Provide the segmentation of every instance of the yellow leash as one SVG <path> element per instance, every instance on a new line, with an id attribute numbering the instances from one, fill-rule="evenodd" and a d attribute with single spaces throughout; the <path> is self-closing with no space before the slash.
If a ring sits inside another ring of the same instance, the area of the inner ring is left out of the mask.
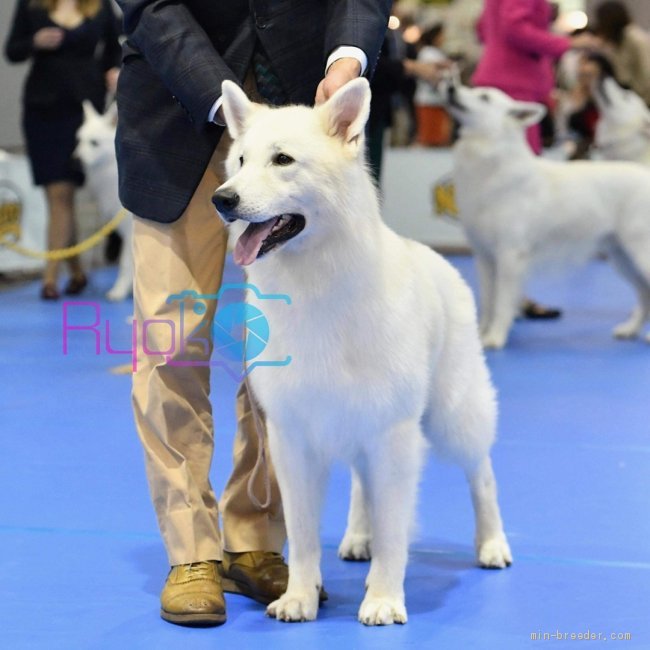
<path id="1" fill-rule="evenodd" d="M 86 251 L 95 246 L 110 233 L 115 230 L 122 220 L 129 214 L 127 210 L 122 208 L 111 220 L 104 225 L 95 233 L 83 241 L 73 246 L 61 249 L 45 251 L 35 251 L 11 242 L 6 236 L 0 236 L 0 245 L 21 255 L 37 259 L 48 260 L 61 260 L 78 255 Z"/>

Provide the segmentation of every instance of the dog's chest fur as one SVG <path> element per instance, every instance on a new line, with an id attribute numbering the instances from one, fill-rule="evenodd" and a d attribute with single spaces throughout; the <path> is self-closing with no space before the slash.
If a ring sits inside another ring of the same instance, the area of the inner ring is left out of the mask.
<path id="1" fill-rule="evenodd" d="M 291 355 L 292 361 L 287 367 L 255 370 L 251 377 L 254 389 L 268 409 L 269 418 L 293 423 L 288 432 L 303 436 L 308 429 L 334 456 L 346 456 L 369 432 L 385 429 L 388 422 L 422 416 L 426 407 L 430 371 L 445 334 L 445 324 L 441 303 L 434 284 L 436 272 L 431 261 L 435 254 L 415 244 L 415 263 L 410 269 L 404 265 L 405 243 L 391 233 L 394 239 L 374 254 L 353 269 L 332 276 L 312 258 L 300 256 L 308 266 L 301 274 L 295 268 L 283 273 L 276 259 L 251 267 L 248 280 L 267 291 L 270 283 L 273 290 L 288 293 L 293 301 L 291 307 L 269 304 L 265 312 L 270 324 L 269 356 Z M 418 298 L 420 291 L 429 293 L 429 301 L 421 302 Z M 338 439 L 338 432 L 345 432 L 345 439 Z"/>

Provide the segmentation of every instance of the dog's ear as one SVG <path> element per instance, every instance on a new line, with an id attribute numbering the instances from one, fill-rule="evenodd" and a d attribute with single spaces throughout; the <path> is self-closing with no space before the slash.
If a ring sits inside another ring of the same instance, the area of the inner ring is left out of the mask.
<path id="1" fill-rule="evenodd" d="M 324 126 L 328 134 L 333 137 L 337 137 L 343 140 L 345 144 L 358 144 L 362 135 L 369 116 L 371 95 L 368 81 L 363 77 L 350 81 L 339 89 L 318 109 L 324 117 Z"/>
<path id="2" fill-rule="evenodd" d="M 84 120 L 89 121 L 100 117 L 100 114 L 96 110 L 93 105 L 89 100 L 83 100 L 82 104 L 84 116 Z"/>
<path id="3" fill-rule="evenodd" d="M 231 137 L 234 139 L 238 138 L 244 130 L 247 120 L 257 107 L 257 105 L 250 101 L 243 90 L 239 86 L 233 82 L 227 80 L 222 83 L 223 110 L 227 127 Z"/>
<path id="4" fill-rule="evenodd" d="M 508 111 L 508 114 L 513 117 L 523 126 L 528 127 L 538 123 L 543 119 L 546 114 L 547 110 L 545 106 L 541 104 L 532 102 L 516 102 L 514 106 Z"/>

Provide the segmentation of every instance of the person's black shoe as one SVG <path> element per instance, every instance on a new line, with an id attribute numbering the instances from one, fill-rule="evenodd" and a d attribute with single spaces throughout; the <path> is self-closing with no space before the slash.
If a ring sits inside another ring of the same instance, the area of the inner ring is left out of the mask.
<path id="1" fill-rule="evenodd" d="M 561 318 L 562 312 L 559 308 L 547 307 L 528 299 L 522 304 L 521 312 L 521 316 L 526 319 L 533 320 L 549 320 Z"/>

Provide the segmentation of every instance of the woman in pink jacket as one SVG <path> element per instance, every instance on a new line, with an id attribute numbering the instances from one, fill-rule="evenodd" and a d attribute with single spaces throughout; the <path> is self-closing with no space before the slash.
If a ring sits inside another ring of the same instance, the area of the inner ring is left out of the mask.
<path id="1" fill-rule="evenodd" d="M 487 0 L 478 25 L 479 36 L 484 43 L 484 51 L 472 79 L 474 85 L 496 87 L 518 100 L 546 103 L 555 85 L 553 63 L 571 47 L 587 47 L 593 44 L 590 37 L 583 35 L 571 38 L 553 34 L 549 30 L 553 17 L 553 9 L 547 0 Z M 528 140 L 532 149 L 538 154 L 542 151 L 541 131 L 538 124 L 528 129 Z"/>

